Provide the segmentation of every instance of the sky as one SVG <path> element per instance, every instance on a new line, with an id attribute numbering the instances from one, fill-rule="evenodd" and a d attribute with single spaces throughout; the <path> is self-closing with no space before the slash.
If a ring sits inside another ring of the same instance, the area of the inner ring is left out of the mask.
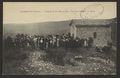
<path id="1" fill-rule="evenodd" d="M 116 4 L 118 3 L 114 2 L 3 2 L 3 24 L 15 24 L 32 23 L 46 22 L 51 21 L 59 21 L 75 19 L 105 19 L 116 18 L 117 12 L 116 13 L 117 8 Z"/>

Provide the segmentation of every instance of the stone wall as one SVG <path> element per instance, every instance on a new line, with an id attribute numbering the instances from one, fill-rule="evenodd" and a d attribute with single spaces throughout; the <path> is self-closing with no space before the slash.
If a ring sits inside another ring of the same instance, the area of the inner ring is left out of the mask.
<path id="1" fill-rule="evenodd" d="M 94 37 L 93 36 L 94 32 L 98 33 L 97 34 L 97 36 L 98 37 L 94 38 L 94 45 L 99 46 L 103 46 L 107 45 L 107 42 L 110 41 L 111 41 L 111 28 L 110 27 L 98 26 L 100 27 L 96 26 L 90 26 L 80 27 L 81 26 L 77 27 L 76 36 L 82 38 Z"/>

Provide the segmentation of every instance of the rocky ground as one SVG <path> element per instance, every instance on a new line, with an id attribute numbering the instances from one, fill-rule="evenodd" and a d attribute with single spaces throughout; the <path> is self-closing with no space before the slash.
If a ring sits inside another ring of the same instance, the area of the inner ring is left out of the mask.
<path id="1" fill-rule="evenodd" d="M 45 61 L 43 60 L 43 56 L 47 55 L 45 54 L 47 53 L 41 50 L 36 50 L 35 52 L 35 50 L 31 52 L 29 51 L 24 51 L 27 53 L 27 57 L 25 59 L 21 60 L 17 59 L 19 60 L 14 60 L 3 63 L 3 75 L 70 75 L 68 74 L 77 75 L 115 75 L 116 73 L 116 67 L 115 56 L 114 57 L 113 59 L 112 55 L 113 57 L 113 54 L 109 54 L 102 53 L 96 52 L 92 50 L 91 49 L 91 53 L 90 50 L 85 52 L 80 53 L 76 54 L 79 55 L 83 57 L 83 60 L 81 61 L 77 61 L 74 63 L 78 64 L 74 66 L 69 64 L 65 64 L 64 66 L 58 65 L 55 64 L 50 61 Z M 65 57 L 70 57 L 68 56 L 67 56 Z M 85 51 L 84 49 L 83 51 Z M 114 52 L 114 56 L 115 54 Z"/>

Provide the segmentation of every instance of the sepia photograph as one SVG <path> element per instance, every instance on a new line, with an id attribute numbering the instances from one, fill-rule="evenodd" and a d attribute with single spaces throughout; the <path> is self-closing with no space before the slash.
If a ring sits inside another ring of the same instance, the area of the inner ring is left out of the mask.
<path id="1" fill-rule="evenodd" d="M 2 59 L 3 64 L 2 65 L 2 75 L 116 75 L 117 66 L 117 3 L 115 2 L 3 2 L 3 50 L 2 54 L 3 61 Z"/>

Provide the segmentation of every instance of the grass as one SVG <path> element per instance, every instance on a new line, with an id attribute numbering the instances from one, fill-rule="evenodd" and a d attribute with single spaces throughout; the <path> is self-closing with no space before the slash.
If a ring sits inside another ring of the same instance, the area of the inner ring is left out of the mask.
<path id="1" fill-rule="evenodd" d="M 88 75 L 112 75 L 116 74 L 116 51 L 111 50 L 109 53 L 103 52 L 104 53 L 97 52 L 96 53 L 95 48 L 85 49 L 87 48 L 73 48 L 75 49 L 67 48 L 56 48 L 52 49 L 48 49 L 47 51 L 39 50 L 16 50 L 18 49 L 12 50 L 4 50 L 3 57 L 3 74 L 6 75 L 39 75 L 54 74 L 62 75 L 67 74 L 71 74 Z M 74 59 L 74 64 L 72 65 L 69 61 L 70 59 L 75 57 L 76 56 L 80 56 L 78 55 L 82 56 L 82 59 L 79 61 L 75 61 Z"/>
<path id="2" fill-rule="evenodd" d="M 22 71 L 17 70 L 20 64 L 27 58 L 28 58 L 28 51 L 18 50 L 16 49 L 12 50 L 14 49 L 10 49 L 8 50 L 4 50 L 3 53 L 3 66 L 2 64 L 3 70 L 3 75 L 7 74 L 8 75 L 14 74 L 12 75 L 22 73 L 24 72 Z"/>

